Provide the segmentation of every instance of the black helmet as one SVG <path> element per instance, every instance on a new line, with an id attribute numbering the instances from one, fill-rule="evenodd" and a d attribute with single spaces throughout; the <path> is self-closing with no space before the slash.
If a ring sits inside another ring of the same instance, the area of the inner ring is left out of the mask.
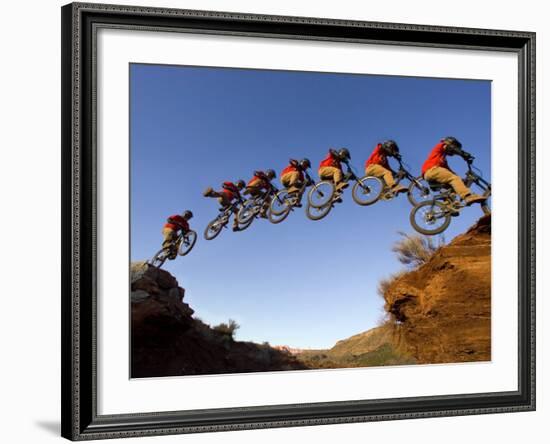
<path id="1" fill-rule="evenodd" d="M 303 158 L 299 163 L 301 168 L 305 170 L 306 169 L 311 167 L 311 163 L 309 159 L 307 158 Z"/>
<path id="2" fill-rule="evenodd" d="M 235 184 L 237 188 L 242 189 L 246 186 L 246 184 L 244 180 L 237 180 Z"/>
<path id="3" fill-rule="evenodd" d="M 187 220 L 190 220 L 193 216 L 193 215 L 192 211 L 188 210 L 187 210 L 182 213 L 182 217 Z"/>
<path id="4" fill-rule="evenodd" d="M 342 160 L 351 160 L 351 156 L 349 150 L 346 148 L 341 148 L 338 152 L 338 157 Z"/>
<path id="5" fill-rule="evenodd" d="M 397 144 L 394 140 L 388 140 L 382 143 L 382 147 L 386 153 L 390 155 L 394 155 L 399 153 L 399 148 Z"/>
<path id="6" fill-rule="evenodd" d="M 441 140 L 446 144 L 449 145 L 453 148 L 460 149 L 462 148 L 462 145 L 455 137 L 449 136 Z"/>
<path id="7" fill-rule="evenodd" d="M 269 169 L 265 171 L 265 175 L 271 180 L 275 178 L 276 176 L 276 174 L 274 170 L 273 169 Z"/>

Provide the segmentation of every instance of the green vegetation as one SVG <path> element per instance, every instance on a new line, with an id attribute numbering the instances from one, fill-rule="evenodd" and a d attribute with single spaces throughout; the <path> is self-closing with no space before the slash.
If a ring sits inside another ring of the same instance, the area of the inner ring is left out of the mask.
<path id="1" fill-rule="evenodd" d="M 296 355 L 298 359 L 310 368 L 347 368 L 392 365 L 403 365 L 414 364 L 415 360 L 409 356 L 403 354 L 398 348 L 394 340 L 392 325 L 387 323 L 381 326 L 359 334 L 338 342 L 335 346 L 327 350 L 310 350 L 304 351 Z"/>
<path id="2" fill-rule="evenodd" d="M 234 340 L 234 335 L 236 330 L 240 327 L 235 320 L 231 319 L 229 319 L 228 323 L 221 323 L 213 327 L 213 330 L 225 336 L 229 339 Z"/>

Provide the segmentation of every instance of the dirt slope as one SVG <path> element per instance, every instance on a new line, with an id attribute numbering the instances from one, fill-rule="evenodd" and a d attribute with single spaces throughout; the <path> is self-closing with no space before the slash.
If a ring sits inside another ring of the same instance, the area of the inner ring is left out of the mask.
<path id="1" fill-rule="evenodd" d="M 358 334 L 344 340 L 338 341 L 330 350 L 331 355 L 337 357 L 352 354 L 359 354 L 371 352 L 392 341 L 392 335 L 390 329 L 383 327 L 377 327 Z"/>
<path id="2" fill-rule="evenodd" d="M 413 357 L 406 354 L 396 347 L 394 328 L 389 325 L 383 325 L 339 341 L 331 349 L 309 350 L 304 350 L 295 356 L 309 368 L 345 368 L 412 364 L 416 362 Z"/>
<path id="3" fill-rule="evenodd" d="M 131 373 L 134 378 L 164 376 L 250 372 L 301 369 L 306 368 L 291 353 L 274 349 L 266 344 L 234 341 L 230 335 L 215 330 L 197 319 L 193 318 L 194 311 L 183 300 L 185 292 L 170 273 L 142 263 L 133 263 L 131 269 L 131 352 Z"/>
<path id="4" fill-rule="evenodd" d="M 443 247 L 425 264 L 417 269 L 401 276 L 388 288 L 384 296 L 386 310 L 395 321 L 399 336 L 402 351 L 413 356 L 420 363 L 442 363 L 472 361 L 487 361 L 491 359 L 491 216 L 484 216 L 464 234 L 458 236 L 449 244 Z"/>

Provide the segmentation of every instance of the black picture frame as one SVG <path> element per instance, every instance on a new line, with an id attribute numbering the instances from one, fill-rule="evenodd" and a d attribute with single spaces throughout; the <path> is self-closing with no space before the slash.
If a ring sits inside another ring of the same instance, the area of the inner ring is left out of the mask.
<path id="1" fill-rule="evenodd" d="M 62 8 L 62 254 L 62 437 L 77 440 L 309 425 L 525 411 L 535 410 L 535 33 L 313 18 L 274 16 L 95 4 L 73 3 Z M 519 64 L 519 138 L 518 143 L 519 187 L 518 348 L 518 391 L 353 401 L 183 411 L 151 412 L 102 416 L 97 414 L 96 347 L 96 177 L 95 40 L 98 27 L 154 30 L 284 38 L 513 52 L 517 55 Z"/>

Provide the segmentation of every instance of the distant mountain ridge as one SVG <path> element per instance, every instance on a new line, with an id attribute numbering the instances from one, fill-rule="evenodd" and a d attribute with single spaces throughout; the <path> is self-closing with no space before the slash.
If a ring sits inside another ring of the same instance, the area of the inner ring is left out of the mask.
<path id="1" fill-rule="evenodd" d="M 338 341 L 332 348 L 324 350 L 305 350 L 295 356 L 309 368 L 338 368 L 365 367 L 385 365 L 397 365 L 414 364 L 416 361 L 410 356 L 399 351 L 395 344 L 393 328 L 388 325 L 382 325 L 343 340 Z"/>

